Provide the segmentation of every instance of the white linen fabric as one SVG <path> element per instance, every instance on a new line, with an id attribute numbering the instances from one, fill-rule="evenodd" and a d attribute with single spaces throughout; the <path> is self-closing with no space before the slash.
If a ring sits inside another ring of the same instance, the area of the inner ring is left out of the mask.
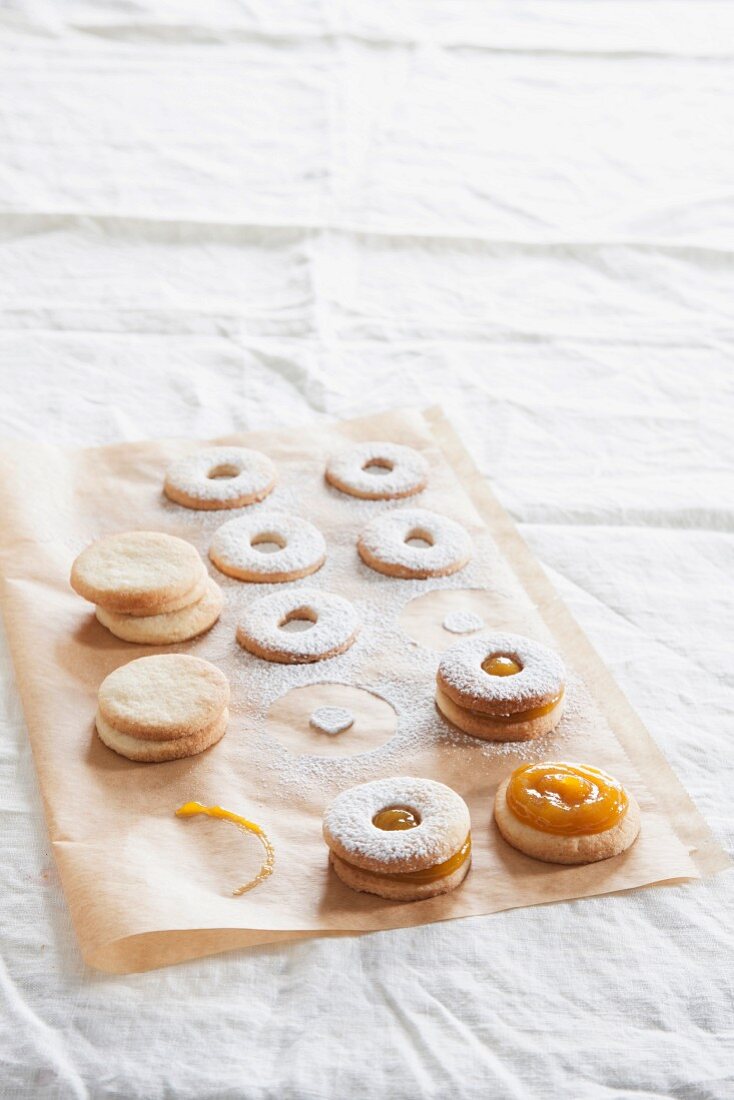
<path id="1" fill-rule="evenodd" d="M 172 435 L 202 438 L 241 429 L 292 426 L 412 404 L 442 403 L 483 470 L 723 843 L 732 831 L 731 660 L 734 613 L 732 304 L 734 4 L 712 0 L 368 0 L 7 0 L 0 10 L 0 435 L 81 445 Z M 0 894 L 2 901 L 0 1096 L 33 1100 L 68 1097 L 323 1100 L 334 1098 L 722 1098 L 732 1096 L 730 930 L 734 877 L 422 927 L 235 953 L 122 979 L 91 972 L 81 962 L 51 856 L 9 655 L 0 661 Z"/>

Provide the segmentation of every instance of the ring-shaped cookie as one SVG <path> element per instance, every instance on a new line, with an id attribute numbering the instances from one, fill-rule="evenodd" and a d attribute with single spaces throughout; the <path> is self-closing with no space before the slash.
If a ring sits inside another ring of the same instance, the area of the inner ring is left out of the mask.
<path id="1" fill-rule="evenodd" d="M 538 642 L 519 635 L 497 632 L 453 646 L 443 654 L 437 673 L 436 703 L 443 716 L 464 732 L 484 740 L 503 741 L 529 740 L 550 732 L 558 723 L 562 715 L 566 676 L 563 662 L 555 652 Z"/>
<path id="2" fill-rule="evenodd" d="M 326 808 L 323 820 L 323 836 L 330 850 L 330 860 L 338 877 L 351 888 L 395 900 L 416 900 L 448 892 L 460 884 L 468 872 L 471 860 L 470 819 L 467 805 L 455 791 L 443 784 L 429 779 L 399 776 L 372 781 L 344 791 Z"/>
<path id="3" fill-rule="evenodd" d="M 314 573 L 322 566 L 326 555 L 326 545 L 323 535 L 313 524 L 299 517 L 282 513 L 241 516 L 225 523 L 215 532 L 209 551 L 209 557 L 220 571 L 237 579 L 257 583 L 280 583 L 295 580 Z M 272 553 L 265 553 L 257 548 L 266 542 L 281 547 Z"/>
<path id="4" fill-rule="evenodd" d="M 426 486 L 429 469 L 427 461 L 419 451 L 405 445 L 387 442 L 363 442 L 346 448 L 330 458 L 325 469 L 326 480 L 333 486 L 346 494 L 364 499 L 382 500 L 404 498 L 422 491 Z"/>
<path id="5" fill-rule="evenodd" d="M 169 499 L 186 507 L 198 510 L 214 510 L 238 508 L 263 500 L 273 489 L 276 479 L 276 469 L 271 460 L 263 453 L 245 448 L 221 446 L 198 450 L 172 463 L 165 474 L 164 491 Z"/>
<path id="6" fill-rule="evenodd" d="M 311 663 L 335 656 L 343 652 L 353 644 L 360 627 L 360 622 L 352 603 L 340 596 L 319 590 L 306 588 L 285 592 L 277 592 L 258 600 L 248 607 L 237 628 L 237 641 L 248 651 L 266 660 L 279 663 Z M 292 631 L 283 628 L 294 619 L 313 624 L 304 630 Z"/>
<path id="7" fill-rule="evenodd" d="M 357 546 L 361 559 L 375 571 L 399 578 L 418 579 L 449 575 L 461 569 L 472 556 L 472 542 L 466 530 L 456 521 L 424 509 L 406 508 L 381 513 L 364 528 L 358 539 Z M 411 545 L 410 540 L 421 540 L 422 545 Z"/>

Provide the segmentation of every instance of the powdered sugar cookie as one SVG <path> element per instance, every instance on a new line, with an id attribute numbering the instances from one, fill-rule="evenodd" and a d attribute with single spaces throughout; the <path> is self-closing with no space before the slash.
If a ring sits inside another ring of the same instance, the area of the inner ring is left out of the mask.
<path id="1" fill-rule="evenodd" d="M 276 479 L 275 466 L 269 458 L 260 452 L 240 447 L 220 446 L 196 451 L 172 463 L 166 472 L 164 492 L 172 500 L 189 508 L 200 510 L 213 510 L 239 508 L 264 499 L 273 489 Z"/>
<path id="2" fill-rule="evenodd" d="M 603 860 L 619 854 L 629 848 L 638 836 L 640 825 L 640 810 L 636 800 L 618 781 L 601 770 L 585 765 L 562 762 L 545 762 L 518 767 L 499 787 L 495 800 L 494 814 L 499 831 L 507 842 L 524 853 L 542 861 L 563 864 L 579 864 Z"/>
<path id="3" fill-rule="evenodd" d="M 408 508 L 383 513 L 375 517 L 360 534 L 357 547 L 362 560 L 373 569 L 387 575 L 403 578 L 424 578 L 449 575 L 461 569 L 472 556 L 472 542 L 466 530 L 453 520 L 424 509 Z M 419 544 L 411 545 L 412 540 L 420 540 Z"/>
<path id="4" fill-rule="evenodd" d="M 450 788 L 433 780 L 400 776 L 372 781 L 342 792 L 326 809 L 323 820 L 323 836 L 330 850 L 330 859 L 336 875 L 350 888 L 394 900 L 413 901 L 448 892 L 460 884 L 468 872 L 471 860 L 470 817 L 465 801 Z"/>
<path id="5" fill-rule="evenodd" d="M 117 637 L 128 642 L 150 645 L 165 645 L 184 642 L 200 635 L 211 628 L 220 616 L 224 602 L 221 590 L 213 580 L 207 577 L 203 596 L 192 604 L 177 611 L 157 615 L 142 617 L 112 612 L 98 606 L 95 611 L 98 621 Z"/>
<path id="6" fill-rule="evenodd" d="M 183 654 L 168 654 L 142 657 L 125 664 L 109 674 L 100 686 L 98 693 L 98 708 L 102 718 L 118 732 L 137 738 L 162 741 L 191 735 L 208 727 L 217 720 L 229 703 L 229 684 L 223 673 L 209 661 Z"/>
<path id="7" fill-rule="evenodd" d="M 229 712 L 226 707 L 218 718 L 208 726 L 187 736 L 182 736 L 166 740 L 152 740 L 133 736 L 119 732 L 98 712 L 95 719 L 96 730 L 101 741 L 108 747 L 120 755 L 137 762 L 155 763 L 179 759 L 195 755 L 217 743 L 223 736 L 226 731 L 229 716 Z"/>
<path id="8" fill-rule="evenodd" d="M 197 599 L 197 591 L 202 594 L 206 571 L 196 549 L 188 542 L 167 534 L 145 531 L 133 531 L 105 537 L 92 544 L 79 554 L 72 566 L 70 581 L 74 590 L 88 600 L 109 610 L 129 614 L 156 614 L 176 610 Z"/>
<path id="9" fill-rule="evenodd" d="M 360 498 L 379 500 L 403 498 L 416 494 L 426 487 L 429 469 L 428 463 L 420 453 L 412 448 L 400 444 L 385 442 L 365 442 L 352 445 L 330 458 L 325 471 L 326 481 L 344 493 Z"/>
<path id="10" fill-rule="evenodd" d="M 237 629 L 237 640 L 245 649 L 267 660 L 280 663 L 309 663 L 333 657 L 343 652 L 353 644 L 360 626 L 356 611 L 350 602 L 337 595 L 313 589 L 299 589 L 292 591 L 274 593 L 254 602 L 246 611 Z M 290 631 L 287 626 L 293 622 L 305 624 L 306 629 Z"/>
<path id="11" fill-rule="evenodd" d="M 239 517 L 224 524 L 215 532 L 209 551 L 210 559 L 221 572 L 241 580 L 258 583 L 280 583 L 302 578 L 318 570 L 325 560 L 326 546 L 323 536 L 313 524 L 299 517 L 282 513 L 271 513 L 260 515 Z M 279 548 L 272 552 L 265 552 L 261 547 L 274 545 Z"/>
<path id="12" fill-rule="evenodd" d="M 529 740 L 550 732 L 558 723 L 562 715 L 565 684 L 565 669 L 558 655 L 539 642 L 515 634 L 493 633 L 455 645 L 443 654 L 437 674 L 436 702 L 439 709 L 450 722 L 470 735 L 486 740 L 505 741 Z"/>

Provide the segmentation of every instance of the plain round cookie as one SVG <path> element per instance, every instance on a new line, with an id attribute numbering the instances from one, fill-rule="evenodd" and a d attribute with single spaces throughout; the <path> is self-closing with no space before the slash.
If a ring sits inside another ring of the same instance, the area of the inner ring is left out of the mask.
<path id="1" fill-rule="evenodd" d="M 276 479 L 276 469 L 271 460 L 261 452 L 239 447 L 222 446 L 203 449 L 192 453 L 172 463 L 165 474 L 164 491 L 169 499 L 186 507 L 198 510 L 217 510 L 243 507 L 264 499 L 273 489 Z"/>
<path id="2" fill-rule="evenodd" d="M 101 607 L 96 607 L 96 617 L 114 636 L 131 643 L 151 645 L 166 645 L 183 642 L 196 637 L 210 629 L 218 619 L 223 607 L 224 599 L 220 587 L 208 577 L 203 596 L 198 600 L 180 610 L 158 615 L 142 617 L 111 612 Z"/>
<path id="3" fill-rule="evenodd" d="M 335 656 L 343 652 L 353 644 L 360 627 L 360 621 L 352 603 L 340 596 L 314 589 L 303 588 L 291 591 L 273 593 L 256 601 L 247 608 L 237 628 L 237 641 L 248 651 L 268 661 L 279 663 L 311 663 Z M 285 631 L 282 626 L 293 620 L 311 621 L 314 625 L 302 631 Z"/>
<path id="4" fill-rule="evenodd" d="M 299 517 L 282 513 L 271 513 L 262 515 L 238 517 L 225 523 L 215 531 L 208 555 L 219 571 L 234 578 L 255 583 L 279 583 L 300 579 L 317 571 L 323 564 L 326 554 L 326 545 L 323 535 L 313 524 Z M 281 548 L 271 553 L 264 553 L 256 548 L 263 543 L 275 543 Z"/>
<path id="5" fill-rule="evenodd" d="M 337 796 L 325 810 L 323 820 L 323 834 L 335 872 L 344 883 L 352 888 L 395 900 L 417 900 L 447 892 L 460 884 L 469 869 L 470 855 L 450 874 L 429 883 L 404 882 L 390 877 L 427 870 L 447 861 L 460 852 L 469 837 L 471 825 L 468 807 L 457 793 L 442 783 L 428 779 L 399 776 L 369 782 L 349 789 Z M 411 829 L 390 831 L 378 828 L 372 821 L 379 812 L 396 807 L 410 810 L 420 822 Z"/>
<path id="6" fill-rule="evenodd" d="M 455 521 L 427 510 L 406 508 L 382 513 L 374 518 L 364 529 L 358 539 L 357 548 L 361 558 L 371 569 L 390 576 L 408 579 L 422 579 L 453 574 L 462 568 L 472 556 L 472 542 L 466 530 Z M 409 539 L 423 539 L 429 546 L 409 546 Z"/>
<path id="7" fill-rule="evenodd" d="M 167 740 L 146 740 L 121 733 L 107 722 L 98 711 L 95 720 L 95 726 L 100 740 L 108 747 L 120 755 L 137 762 L 155 763 L 179 759 L 195 755 L 217 743 L 223 736 L 226 731 L 230 712 L 225 708 L 221 715 L 210 725 L 189 735 Z"/>
<path id="8" fill-rule="evenodd" d="M 598 833 L 578 836 L 564 836 L 543 832 L 519 820 L 507 805 L 506 794 L 511 775 L 500 786 L 495 797 L 494 816 L 500 834 L 512 846 L 527 855 L 544 862 L 571 865 L 595 862 L 619 855 L 633 844 L 640 832 L 641 816 L 639 805 L 633 795 L 627 790 L 628 806 L 624 817 L 611 828 Z"/>
<path id="9" fill-rule="evenodd" d="M 206 575 L 202 560 L 194 546 L 182 539 L 161 532 L 133 531 L 105 537 L 93 543 L 78 555 L 72 566 L 70 580 L 72 588 L 86 599 L 109 610 L 133 614 L 151 614 L 177 609 L 172 605 L 189 598 Z"/>
<path id="10" fill-rule="evenodd" d="M 325 475 L 327 482 L 344 493 L 358 498 L 377 500 L 398 499 L 413 495 L 423 490 L 427 483 L 429 468 L 427 462 L 420 452 L 405 445 L 387 442 L 370 441 L 349 446 L 330 458 L 326 466 Z M 389 472 L 379 474 L 370 471 L 370 467 L 379 467 Z"/>
<path id="11" fill-rule="evenodd" d="M 203 659 L 183 654 L 149 655 L 132 661 L 111 672 L 100 686 L 98 693 L 98 707 L 103 718 L 118 732 L 139 738 L 162 741 L 195 733 L 211 725 L 228 705 L 230 692 L 227 679 L 217 667 Z"/>

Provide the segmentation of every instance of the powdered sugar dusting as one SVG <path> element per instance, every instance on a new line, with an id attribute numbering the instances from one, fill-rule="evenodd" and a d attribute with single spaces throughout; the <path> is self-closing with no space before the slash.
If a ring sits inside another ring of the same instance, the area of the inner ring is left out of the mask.
<path id="1" fill-rule="evenodd" d="M 328 706 L 318 707 L 311 715 L 309 722 L 312 728 L 332 736 L 336 736 L 352 727 L 354 723 L 354 714 L 347 708 Z"/>
<path id="2" fill-rule="evenodd" d="M 360 620 L 352 604 L 341 596 L 307 587 L 291 591 L 274 593 L 257 601 L 246 610 L 238 627 L 237 636 L 243 646 L 256 646 L 269 652 L 286 654 L 293 659 L 307 660 L 322 657 L 347 645 L 359 629 Z M 313 623 L 303 632 L 290 633 L 283 629 L 284 624 L 295 619 Z"/>
<path id="3" fill-rule="evenodd" d="M 318 566 L 326 554 L 326 545 L 323 535 L 312 523 L 298 516 L 279 512 L 257 511 L 228 521 L 218 528 L 213 537 L 210 549 L 210 557 L 214 563 L 225 571 L 234 570 L 264 577 L 299 572 Z M 277 542 L 281 547 L 273 553 L 265 553 L 257 548 L 258 542 Z"/>
<path id="4" fill-rule="evenodd" d="M 359 543 L 371 556 L 387 566 L 396 566 L 420 576 L 440 573 L 458 567 L 470 557 L 473 550 L 471 540 L 466 530 L 454 520 L 424 509 L 404 508 L 397 511 L 381 514 L 373 519 L 360 534 Z M 427 546 L 409 545 L 410 538 L 419 538 L 429 542 Z"/>
<path id="5" fill-rule="evenodd" d="M 445 617 L 442 624 L 445 630 L 457 634 L 462 634 L 473 633 L 483 628 L 484 624 L 484 620 L 479 616 L 472 612 L 462 611 L 454 611 L 448 613 Z"/>
<path id="6" fill-rule="evenodd" d="M 324 837 L 329 845 L 350 862 L 367 869 L 394 871 L 407 864 L 413 869 L 431 866 L 448 858 L 462 846 L 470 828 L 469 811 L 463 799 L 447 785 L 428 779 L 397 776 L 366 783 L 343 792 L 326 808 L 323 820 Z M 373 823 L 374 816 L 383 809 L 398 805 L 417 812 L 420 822 L 417 827 L 402 831 L 388 831 L 377 828 Z"/>
<path id="7" fill-rule="evenodd" d="M 276 469 L 270 458 L 261 452 L 239 447 L 211 447 L 196 451 L 172 463 L 166 473 L 166 485 L 191 499 L 210 502 L 230 502 L 242 497 L 263 496 L 276 479 Z M 232 470 L 234 475 L 225 477 L 211 475 L 219 470 Z"/>
<path id="8" fill-rule="evenodd" d="M 357 444 L 343 450 L 328 460 L 326 472 L 329 480 L 344 492 L 373 499 L 385 499 L 410 495 L 419 491 L 425 486 L 429 467 L 424 457 L 415 449 L 396 443 L 371 441 Z M 369 468 L 372 464 L 381 467 L 381 471 L 374 473 Z"/>
<path id="9" fill-rule="evenodd" d="M 564 689 L 565 670 L 562 662 L 556 653 L 540 643 L 516 634 L 498 632 L 458 644 L 444 653 L 439 666 L 439 678 L 442 686 L 453 700 L 466 707 L 490 713 L 498 713 L 498 707 L 502 707 L 501 713 L 513 713 L 548 701 Z M 511 656 L 522 666 L 520 672 L 507 676 L 489 675 L 481 666 L 486 659 L 497 654 Z"/>

